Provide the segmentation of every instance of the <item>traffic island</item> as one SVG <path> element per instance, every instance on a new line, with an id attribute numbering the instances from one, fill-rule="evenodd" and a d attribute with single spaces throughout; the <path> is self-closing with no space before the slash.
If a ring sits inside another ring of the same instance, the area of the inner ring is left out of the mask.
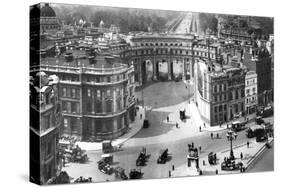
<path id="1" fill-rule="evenodd" d="M 233 146 L 233 153 L 234 159 L 230 159 L 230 148 L 216 153 L 216 162 L 210 161 L 210 156 L 199 157 L 199 168 L 192 167 L 188 167 L 187 163 L 177 167 L 172 172 L 171 176 L 174 177 L 195 176 L 200 175 L 207 175 L 226 174 L 230 174 L 237 173 L 246 172 L 248 168 L 250 168 L 263 152 L 272 144 L 275 139 L 269 137 L 268 142 L 256 142 L 255 139 L 250 140 L 250 147 L 247 146 L 247 143 L 240 145 Z"/>

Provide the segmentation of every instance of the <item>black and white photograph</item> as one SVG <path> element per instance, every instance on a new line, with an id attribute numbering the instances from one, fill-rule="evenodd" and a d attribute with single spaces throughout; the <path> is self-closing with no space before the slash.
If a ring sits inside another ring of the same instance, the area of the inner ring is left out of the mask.
<path id="1" fill-rule="evenodd" d="M 152 179 L 197 176 L 210 176 L 274 171 L 274 18 L 249 15 L 238 15 L 153 9 L 125 8 L 77 4 L 40 3 L 30 6 L 30 65 L 29 86 L 30 110 L 30 182 L 42 185 L 94 182 L 107 182 L 137 179 Z"/>

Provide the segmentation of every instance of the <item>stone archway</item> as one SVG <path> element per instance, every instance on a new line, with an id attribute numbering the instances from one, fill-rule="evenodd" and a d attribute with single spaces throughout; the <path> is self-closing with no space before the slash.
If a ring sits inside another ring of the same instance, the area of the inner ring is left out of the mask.
<path id="1" fill-rule="evenodd" d="M 172 79 L 182 79 L 184 70 L 184 66 L 182 61 L 177 60 L 173 60 L 172 63 L 172 70 L 171 68 Z"/>
<path id="2" fill-rule="evenodd" d="M 145 60 L 144 63 L 145 61 L 145 65 L 146 79 L 147 83 L 148 81 L 152 81 L 153 79 L 154 74 L 153 71 L 154 71 L 153 68 L 154 70 L 153 63 L 151 60 Z"/>
<path id="3" fill-rule="evenodd" d="M 167 66 L 169 66 L 168 62 L 164 59 L 158 63 L 158 68 L 159 80 L 164 81 L 168 80 L 168 71 L 169 67 Z"/>

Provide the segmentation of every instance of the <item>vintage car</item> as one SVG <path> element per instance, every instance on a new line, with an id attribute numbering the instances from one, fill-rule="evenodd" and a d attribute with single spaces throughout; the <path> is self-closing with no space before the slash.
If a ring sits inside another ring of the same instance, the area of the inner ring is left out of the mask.
<path id="1" fill-rule="evenodd" d="M 81 176 L 75 180 L 74 183 L 83 183 L 92 182 L 92 178 L 91 177 L 85 178 Z"/>
<path id="2" fill-rule="evenodd" d="M 149 155 L 146 154 L 146 148 L 143 147 L 140 153 L 139 154 L 139 155 L 136 161 L 136 166 L 144 166 L 146 163 L 149 156 Z"/>
<path id="3" fill-rule="evenodd" d="M 129 175 L 130 179 L 141 179 L 143 175 L 143 172 L 142 174 L 141 170 L 132 169 L 132 171 L 131 169 Z"/>
<path id="4" fill-rule="evenodd" d="M 159 156 L 157 160 L 157 163 L 160 164 L 165 164 L 168 159 L 169 155 L 168 153 L 168 149 L 163 149 L 165 150 L 160 150 Z"/>
<path id="5" fill-rule="evenodd" d="M 208 161 L 210 165 L 215 165 L 217 160 L 216 153 L 212 152 L 211 151 L 208 155 Z"/>
<path id="6" fill-rule="evenodd" d="M 128 178 L 129 177 L 125 174 L 125 170 L 124 169 L 120 167 L 116 167 L 114 171 L 115 174 L 115 178 L 118 179 L 127 180 Z"/>
<path id="7" fill-rule="evenodd" d="M 146 118 L 143 123 L 143 128 L 148 128 L 149 126 L 149 122 Z"/>
<path id="8" fill-rule="evenodd" d="M 263 116 L 258 116 L 255 118 L 255 122 L 259 125 L 263 124 L 264 122 L 263 118 L 261 117 Z"/>
<path id="9" fill-rule="evenodd" d="M 244 122 L 239 121 L 236 121 L 232 122 L 231 126 L 231 130 L 235 131 L 236 132 L 240 131 L 245 129 L 246 124 L 245 120 Z"/>
<path id="10" fill-rule="evenodd" d="M 238 170 L 243 166 L 243 163 L 239 162 L 240 163 L 236 163 L 235 160 L 226 160 L 222 162 L 221 165 L 221 170 L 229 171 Z"/>
<path id="11" fill-rule="evenodd" d="M 260 108 L 261 109 L 258 109 L 256 114 L 259 116 L 266 117 L 268 117 L 273 115 L 273 106 L 269 105 L 268 106 Z"/>
<path id="12" fill-rule="evenodd" d="M 84 163 L 88 161 L 88 157 L 85 150 L 82 150 L 77 144 L 76 147 L 73 147 L 69 149 L 65 149 L 63 154 L 66 160 L 66 162 L 73 162 Z"/>
<path id="13" fill-rule="evenodd" d="M 103 154 L 101 157 L 103 161 L 109 164 L 112 164 L 113 162 L 113 155 L 111 154 Z"/>
<path id="14" fill-rule="evenodd" d="M 185 111 L 186 113 L 185 109 L 180 109 L 179 111 L 180 119 L 183 120 L 187 117 L 186 116 Z"/>
<path id="15" fill-rule="evenodd" d="M 102 142 L 102 149 L 103 153 L 108 153 L 115 152 L 120 150 L 122 145 L 114 146 L 112 145 L 112 141 L 110 140 L 106 140 Z"/>
<path id="16" fill-rule="evenodd" d="M 98 164 L 98 169 L 102 172 L 106 174 L 111 175 L 112 174 L 114 169 L 112 168 L 114 167 L 112 167 L 107 163 L 102 160 L 101 160 L 97 162 Z"/>

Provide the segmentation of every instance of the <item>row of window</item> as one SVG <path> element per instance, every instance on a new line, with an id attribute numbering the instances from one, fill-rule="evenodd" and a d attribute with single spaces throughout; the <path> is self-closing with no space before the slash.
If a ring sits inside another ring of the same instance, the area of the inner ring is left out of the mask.
<path id="1" fill-rule="evenodd" d="M 73 113 L 80 113 L 80 103 L 78 102 L 62 101 L 62 112 Z"/>
<path id="2" fill-rule="evenodd" d="M 234 90 L 234 92 L 232 91 L 233 92 L 229 92 L 229 100 L 237 100 L 244 97 L 245 96 L 244 91 L 243 89 L 240 89 L 240 96 L 239 93 L 239 89 L 238 89 Z"/>
<path id="3" fill-rule="evenodd" d="M 113 100 L 106 100 L 105 102 L 105 106 L 103 110 L 102 101 L 96 100 L 93 102 L 88 102 L 86 108 L 88 113 L 108 113 L 117 112 L 122 110 L 122 102 L 120 98 L 117 100 L 116 101 L 116 112 L 115 109 L 114 111 Z"/>
<path id="4" fill-rule="evenodd" d="M 181 50 L 171 49 L 170 52 L 170 54 L 179 55 L 190 55 L 191 57 L 192 53 L 191 51 L 185 51 Z M 153 54 L 153 50 L 149 50 L 150 49 L 146 50 L 139 50 L 134 52 L 134 55 L 144 55 L 149 54 L 147 55 Z M 194 55 L 197 56 L 209 57 L 208 56 L 208 52 L 194 51 Z M 155 53 L 156 54 L 168 54 L 168 50 L 164 49 L 157 49 Z M 214 59 L 215 58 L 215 54 L 211 53 L 209 53 L 210 57 L 210 58 Z"/>
<path id="5" fill-rule="evenodd" d="M 246 101 L 247 104 L 254 102 L 258 101 L 257 100 L 257 97 L 255 96 L 253 96 L 246 99 Z"/>
<path id="6" fill-rule="evenodd" d="M 252 89 L 252 93 L 256 93 L 256 88 L 254 86 Z M 246 89 L 246 95 L 249 95 L 250 93 L 250 89 Z"/>
<path id="7" fill-rule="evenodd" d="M 60 78 L 61 81 L 79 82 L 79 76 L 71 75 L 67 75 L 63 74 Z"/>
<path id="8" fill-rule="evenodd" d="M 223 105 L 219 105 L 214 107 L 214 111 L 215 113 L 219 112 L 226 111 L 227 107 L 227 105 L 225 104 Z"/>
<path id="9" fill-rule="evenodd" d="M 102 83 L 106 82 L 108 83 L 115 82 L 119 82 L 121 80 L 125 80 L 127 78 L 125 73 L 123 74 L 108 76 L 96 76 L 94 77 L 88 76 L 85 78 L 84 79 L 85 82 L 89 82 Z"/>
<path id="10" fill-rule="evenodd" d="M 81 89 L 77 88 L 63 87 L 62 90 L 62 97 L 66 97 L 70 98 L 79 99 L 80 97 L 80 90 Z"/>
<path id="11" fill-rule="evenodd" d="M 165 43 L 140 43 L 140 46 L 183 46 L 183 44 L 181 43 L 177 44 L 179 43 L 169 43 L 171 44 Z"/>
<path id="12" fill-rule="evenodd" d="M 225 91 L 226 89 L 226 84 L 217 84 L 219 85 L 214 85 L 213 90 L 214 93 L 221 92 Z"/>
<path id="13" fill-rule="evenodd" d="M 219 95 L 214 95 L 213 98 L 214 102 L 218 102 L 227 100 L 226 95 L 227 94 L 217 94 Z"/>
<path id="14" fill-rule="evenodd" d="M 106 120 L 96 119 L 90 119 L 86 120 L 85 125 L 82 126 L 85 126 L 87 128 L 87 132 L 90 133 L 93 131 L 97 133 L 103 133 L 114 132 L 114 121 L 116 121 L 117 125 L 117 130 L 120 130 L 124 125 L 124 116 L 121 116 L 115 119 Z M 63 121 L 64 125 L 65 128 L 68 129 L 73 132 L 76 126 L 77 126 L 77 122 L 76 118 L 71 118 L 65 117 Z M 93 122 L 95 126 L 93 128 L 92 124 L 92 121 L 95 121 Z"/>
<path id="15" fill-rule="evenodd" d="M 87 96 L 90 97 L 94 98 L 96 97 L 97 99 L 108 98 L 112 98 L 113 96 L 114 89 L 117 97 L 121 95 L 122 93 L 122 88 L 116 87 L 118 88 L 111 88 L 102 90 L 98 89 L 92 89 L 88 88 L 87 91 Z M 123 88 L 123 93 L 125 92 L 125 88 Z"/>
<path id="16" fill-rule="evenodd" d="M 247 80 L 246 84 L 247 82 L 247 86 L 250 85 L 251 85 L 256 83 L 256 79 L 250 79 L 252 80 Z"/>

